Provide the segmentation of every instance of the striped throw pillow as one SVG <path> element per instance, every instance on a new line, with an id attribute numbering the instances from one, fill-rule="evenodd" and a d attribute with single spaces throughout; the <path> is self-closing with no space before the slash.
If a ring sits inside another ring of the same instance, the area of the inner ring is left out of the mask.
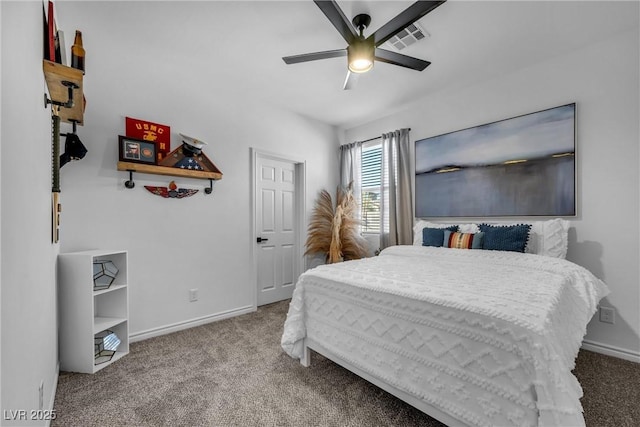
<path id="1" fill-rule="evenodd" d="M 453 232 L 446 230 L 444 232 L 444 239 L 443 246 L 448 248 L 471 249 L 482 249 L 482 244 L 484 233 L 480 232 L 476 233 L 469 233 Z"/>

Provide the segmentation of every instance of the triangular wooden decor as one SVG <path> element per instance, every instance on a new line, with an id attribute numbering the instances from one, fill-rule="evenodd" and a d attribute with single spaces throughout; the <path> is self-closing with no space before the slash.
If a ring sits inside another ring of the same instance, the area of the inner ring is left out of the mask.
<path id="1" fill-rule="evenodd" d="M 190 157 L 185 156 L 182 145 L 172 151 L 163 159 L 158 164 L 159 166 L 174 167 L 179 169 L 192 170 L 201 170 L 201 171 L 218 173 L 222 175 L 222 173 L 203 152 L 197 155 Z"/>

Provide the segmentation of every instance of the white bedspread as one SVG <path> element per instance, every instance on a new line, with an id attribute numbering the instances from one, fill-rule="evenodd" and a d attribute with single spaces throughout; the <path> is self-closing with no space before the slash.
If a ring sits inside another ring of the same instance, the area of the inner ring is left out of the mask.
<path id="1" fill-rule="evenodd" d="M 522 253 L 409 246 L 396 246 L 385 249 L 378 257 L 317 267 L 301 275 L 293 295 L 281 342 L 284 350 L 294 358 L 302 358 L 305 337 L 310 337 L 353 365 L 469 425 L 518 425 L 563 426 L 584 425 L 580 400 L 582 389 L 571 372 L 588 323 L 596 310 L 599 300 L 609 292 L 605 284 L 585 269 L 566 260 Z"/>

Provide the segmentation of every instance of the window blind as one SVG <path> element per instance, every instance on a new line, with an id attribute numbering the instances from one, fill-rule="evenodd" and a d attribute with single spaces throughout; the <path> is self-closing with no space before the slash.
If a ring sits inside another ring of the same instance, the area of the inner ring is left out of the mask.
<path id="1" fill-rule="evenodd" d="M 380 195 L 382 159 L 382 147 L 380 143 L 372 143 L 362 147 L 361 192 L 361 216 L 362 222 L 361 231 L 367 233 L 380 233 Z"/>

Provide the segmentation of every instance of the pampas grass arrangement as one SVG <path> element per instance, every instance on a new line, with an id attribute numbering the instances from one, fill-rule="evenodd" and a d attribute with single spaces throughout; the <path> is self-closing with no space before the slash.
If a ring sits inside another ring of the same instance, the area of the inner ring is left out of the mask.
<path id="1" fill-rule="evenodd" d="M 336 205 L 334 209 L 331 195 L 325 190 L 321 190 L 317 199 L 308 229 L 305 255 L 317 253 L 325 254 L 327 263 L 333 263 L 345 260 L 359 259 L 367 256 L 368 252 L 367 242 L 358 232 L 359 221 L 357 219 L 358 206 L 352 191 L 352 183 L 345 189 L 337 188 Z"/>

